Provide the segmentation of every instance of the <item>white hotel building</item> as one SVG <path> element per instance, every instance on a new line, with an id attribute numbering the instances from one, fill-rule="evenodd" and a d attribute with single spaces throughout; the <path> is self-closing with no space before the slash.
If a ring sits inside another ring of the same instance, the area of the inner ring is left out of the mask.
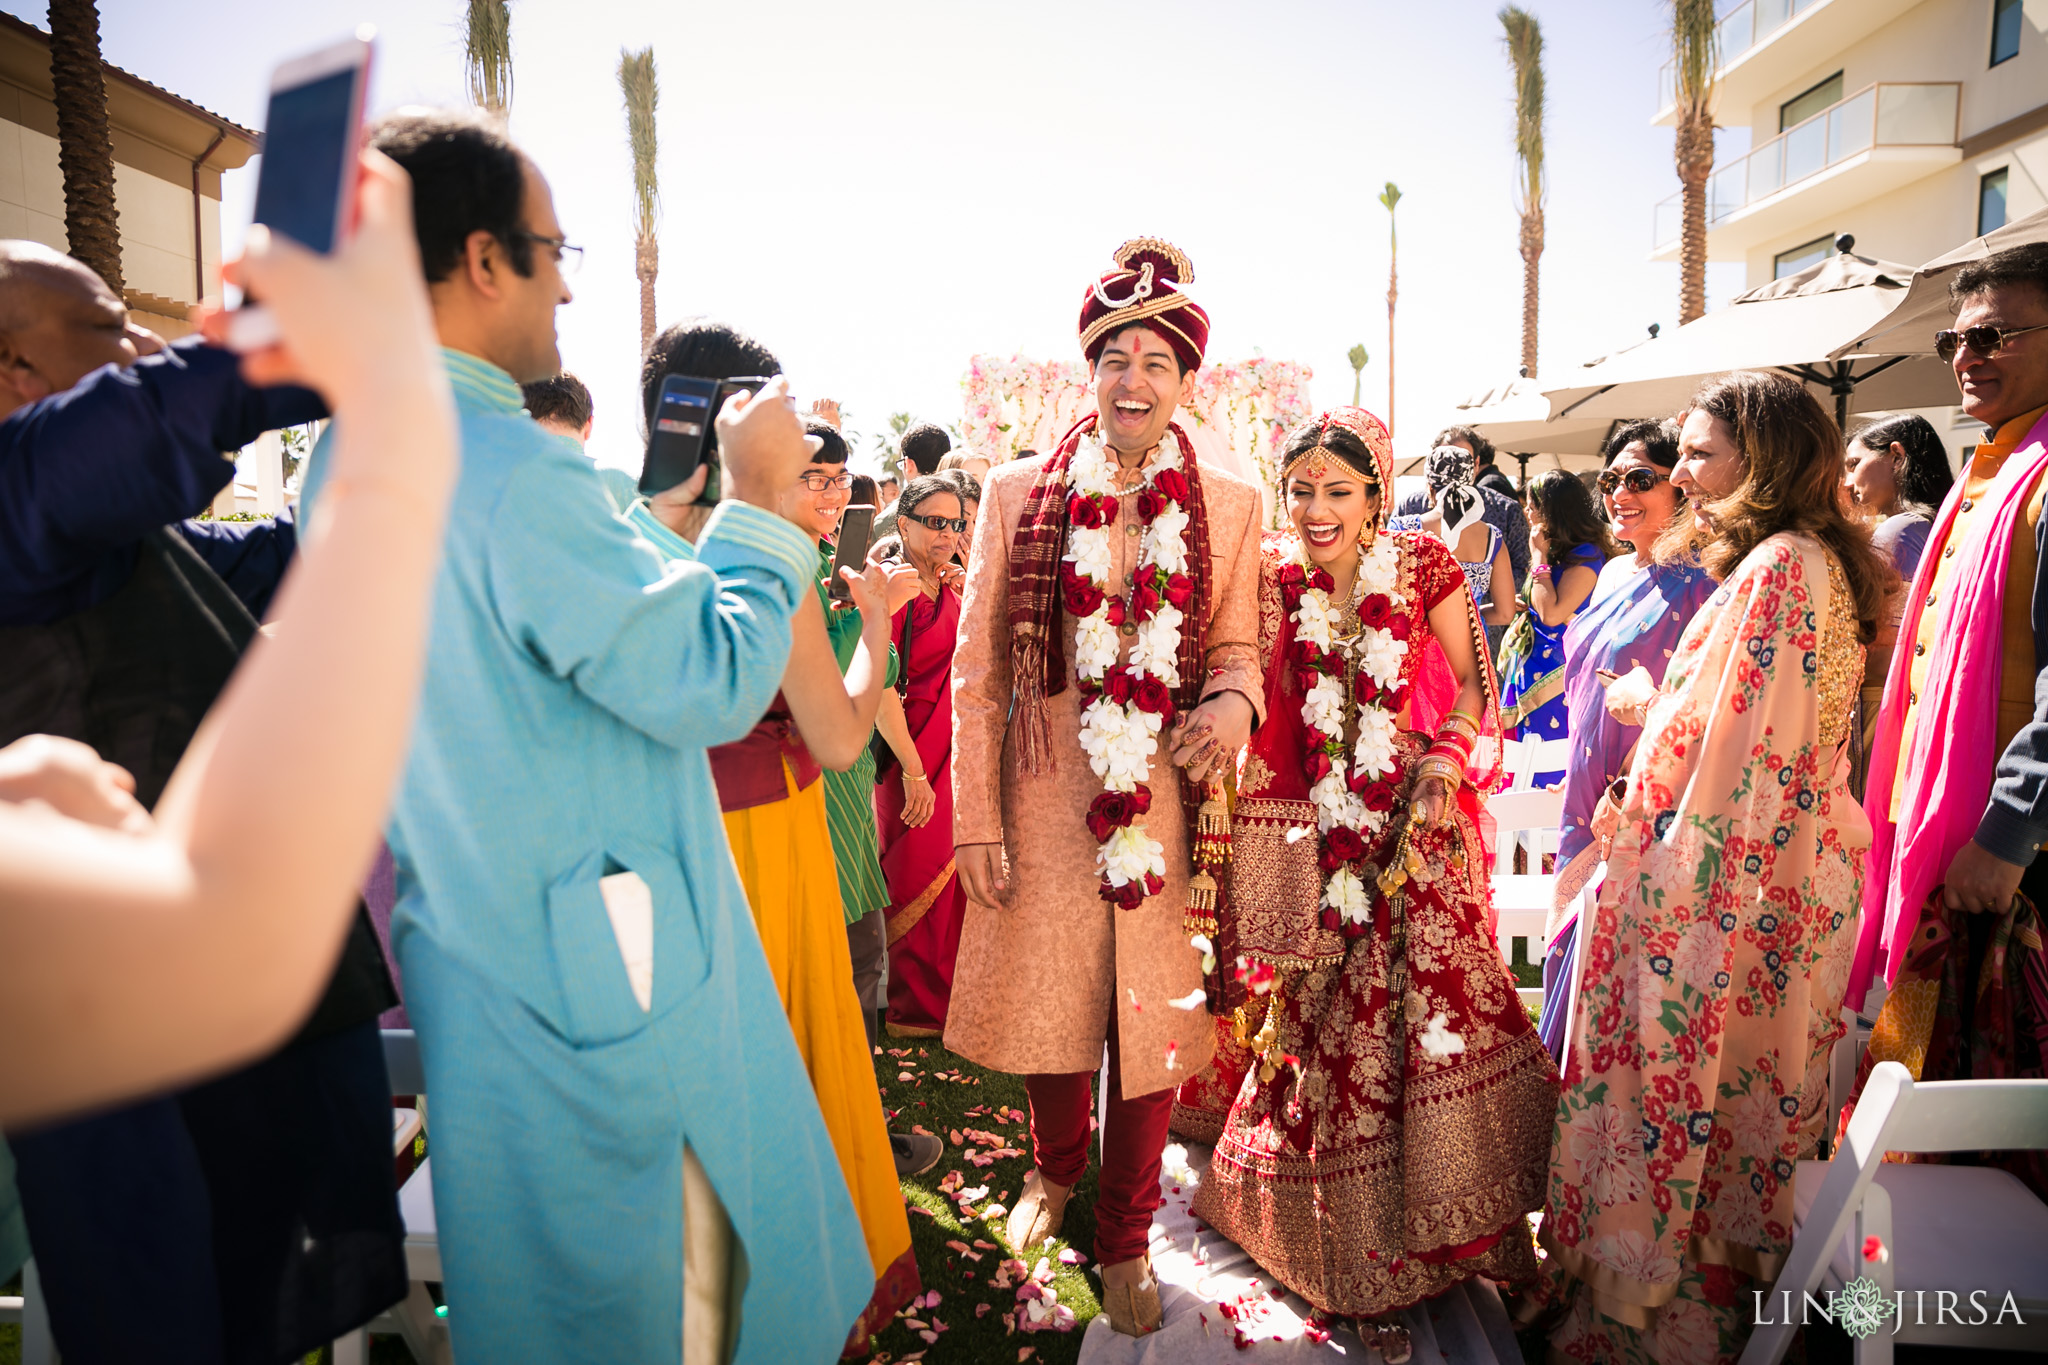
<path id="1" fill-rule="evenodd" d="M 1853 234 L 1858 254 L 1914 266 L 2048 203 L 2048 0 L 1746 0 L 1722 11 L 1715 122 L 1724 129 L 1748 128 L 1748 151 L 1724 131 L 1708 193 L 1708 258 L 1746 263 L 1747 288 L 1798 271 L 1831 251 L 1837 235 Z M 1653 256 L 1674 261 L 1678 254 L 1679 202 L 1676 194 L 1656 207 Z M 1658 123 L 1673 122 L 1668 65 Z"/>

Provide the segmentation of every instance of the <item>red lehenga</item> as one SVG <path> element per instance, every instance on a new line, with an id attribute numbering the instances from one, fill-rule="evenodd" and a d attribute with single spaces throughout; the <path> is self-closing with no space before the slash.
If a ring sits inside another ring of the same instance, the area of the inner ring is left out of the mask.
<path id="1" fill-rule="evenodd" d="M 1411 838 L 1424 867 L 1390 899 L 1376 890 L 1369 923 L 1357 938 L 1325 926 L 1300 686 L 1292 663 L 1294 626 L 1283 606 L 1277 574 L 1296 547 L 1292 535 L 1269 537 L 1261 560 L 1260 649 L 1266 662 L 1267 720 L 1254 736 L 1240 772 L 1233 824 L 1234 856 L 1216 938 L 1226 980 L 1239 956 L 1276 969 L 1274 986 L 1220 1019 L 1213 1065 L 1181 1087 L 1173 1115 L 1176 1132 L 1217 1145 L 1194 1211 L 1249 1252 L 1272 1276 L 1326 1312 L 1370 1317 L 1402 1309 L 1475 1275 L 1520 1281 L 1537 1271 L 1525 1214 L 1541 1207 L 1558 1095 L 1557 1075 L 1495 946 L 1478 796 L 1471 781 L 1460 792 L 1453 818 Z M 1400 813 L 1412 796 L 1414 767 L 1456 695 L 1456 683 L 1424 617 L 1448 597 L 1469 601 L 1460 567 L 1436 538 L 1393 532 L 1400 553 L 1399 586 L 1413 625 L 1401 676 L 1409 690 L 1398 749 Z M 1499 716 L 1489 668 L 1485 722 L 1470 776 L 1488 785 L 1498 771 Z M 1363 878 L 1371 886 L 1402 835 L 1399 817 L 1369 847 Z M 1485 661 L 1484 638 L 1472 617 L 1475 651 Z"/>

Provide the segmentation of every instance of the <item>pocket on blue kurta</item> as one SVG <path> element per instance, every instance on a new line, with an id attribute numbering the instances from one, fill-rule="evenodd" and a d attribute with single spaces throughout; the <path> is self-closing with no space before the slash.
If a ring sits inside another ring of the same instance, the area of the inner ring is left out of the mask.
<path id="1" fill-rule="evenodd" d="M 589 854 L 547 889 L 550 940 L 563 1008 L 562 1031 L 569 1042 L 580 1047 L 617 1041 L 643 1030 L 655 1015 L 666 1013 L 709 975 L 696 908 L 674 853 L 626 842 L 606 852 Z M 652 1010 L 643 1010 L 636 998 L 599 885 L 603 877 L 630 870 L 646 882 L 654 908 Z"/>

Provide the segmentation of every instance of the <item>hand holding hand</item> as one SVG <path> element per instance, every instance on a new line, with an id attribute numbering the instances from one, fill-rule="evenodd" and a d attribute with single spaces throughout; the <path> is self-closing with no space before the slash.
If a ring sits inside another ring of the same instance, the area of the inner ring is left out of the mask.
<path id="1" fill-rule="evenodd" d="M 964 892 L 969 900 L 990 908 L 1001 909 L 998 896 L 1009 889 L 1004 867 L 1000 842 L 956 845 L 956 870 Z"/>
<path id="2" fill-rule="evenodd" d="M 1595 675 L 1605 689 L 1605 705 L 1610 716 L 1625 725 L 1641 726 L 1644 722 L 1648 707 L 1655 698 L 1658 690 L 1647 669 L 1638 664 L 1625 675 L 1617 675 L 1608 670 L 1598 670 Z"/>
<path id="3" fill-rule="evenodd" d="M 0 801 L 41 805 L 72 819 L 131 834 L 147 833 L 152 826 L 150 818 L 133 796 L 135 780 L 125 769 L 101 759 L 91 747 L 70 739 L 40 734 L 27 736 L 0 749 Z"/>
<path id="4" fill-rule="evenodd" d="M 1198 783 L 1222 776 L 1231 760 L 1249 739 L 1253 714 L 1250 702 L 1234 690 L 1215 694 L 1197 706 L 1167 737 L 1173 763 L 1186 769 L 1190 780 Z"/>

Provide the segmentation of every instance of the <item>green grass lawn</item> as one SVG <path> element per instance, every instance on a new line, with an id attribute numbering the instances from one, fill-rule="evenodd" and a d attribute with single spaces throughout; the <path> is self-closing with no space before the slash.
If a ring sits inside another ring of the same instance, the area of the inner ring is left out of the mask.
<path id="1" fill-rule="evenodd" d="M 902 1317 L 875 1338 L 877 1365 L 923 1360 L 931 1365 L 1031 1361 L 1068 1365 L 1078 1359 L 1081 1333 L 1099 1310 L 1092 1258 L 1097 1172 L 1091 1164 L 1066 1211 L 1063 1235 L 1031 1254 L 1027 1264 L 1048 1261 L 1059 1303 L 1072 1309 L 1076 1322 L 1070 1333 L 1009 1331 L 1005 1326 L 1018 1306 L 1014 1279 L 1004 1286 L 1001 1265 L 1011 1254 L 1003 1238 L 1007 1214 L 1031 1167 L 1026 1098 L 1022 1077 L 981 1069 L 928 1040 L 885 1040 L 883 1054 L 875 1058 L 877 1078 L 893 1128 L 904 1132 L 916 1125 L 946 1141 L 945 1154 L 931 1172 L 903 1182 L 915 1252 L 926 1291 L 940 1294 L 939 1304 L 909 1314 L 926 1326 L 914 1329 Z M 988 1153 L 989 1143 L 967 1135 L 967 1128 L 998 1137 L 1001 1149 L 1020 1152 L 980 1167 L 971 1163 L 966 1152 Z M 949 1191 L 972 1192 L 986 1186 L 987 1194 L 962 1206 Z M 1085 1264 L 1063 1264 L 1060 1253 L 1071 1249 L 1091 1258 Z"/>

